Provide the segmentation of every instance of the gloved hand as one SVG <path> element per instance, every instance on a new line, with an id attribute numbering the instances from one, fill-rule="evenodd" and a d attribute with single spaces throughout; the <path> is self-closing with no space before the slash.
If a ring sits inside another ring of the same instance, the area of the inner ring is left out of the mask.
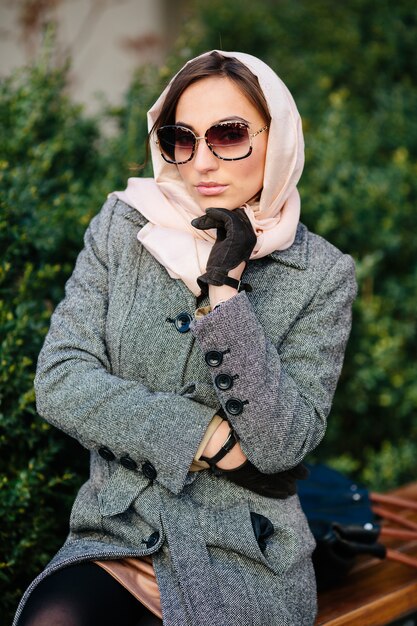
<path id="1" fill-rule="evenodd" d="M 222 470 L 216 469 L 215 473 L 240 486 L 248 489 L 260 495 L 271 498 L 284 499 L 296 493 L 297 489 L 295 480 L 304 479 L 308 476 L 308 471 L 304 465 L 300 464 L 292 469 L 272 474 L 262 473 L 248 460 L 237 468 L 230 470 Z"/>
<path id="2" fill-rule="evenodd" d="M 219 286 L 226 284 L 234 286 L 237 281 L 228 277 L 228 272 L 240 264 L 249 260 L 257 239 L 249 219 L 242 207 L 231 210 L 223 208 L 208 208 L 205 215 L 192 220 L 191 224 L 198 229 L 205 230 L 213 228 L 217 228 L 217 237 L 209 256 L 205 273 L 196 280 L 202 290 L 206 291 L 208 284 Z"/>

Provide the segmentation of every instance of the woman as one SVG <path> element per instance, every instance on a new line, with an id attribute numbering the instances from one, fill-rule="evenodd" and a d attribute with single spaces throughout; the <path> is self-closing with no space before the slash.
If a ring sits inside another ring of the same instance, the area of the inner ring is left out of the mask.
<path id="1" fill-rule="evenodd" d="M 314 544 L 296 494 L 295 479 L 303 475 L 301 461 L 322 439 L 348 336 L 355 285 L 353 261 L 299 223 L 299 196 L 296 188 L 304 161 L 300 118 L 289 91 L 269 67 L 250 55 L 213 51 L 188 62 L 149 111 L 150 138 L 155 179 L 131 179 L 125 192 L 113 193 L 90 226 L 64 301 L 57 308 L 39 360 L 36 387 L 39 413 L 91 450 L 91 477 L 78 494 L 71 516 L 69 537 L 63 547 L 25 594 L 15 618 L 19 626 L 99 624 L 162 624 L 169 626 L 300 626 L 314 624 L 316 596 L 311 556 Z"/>

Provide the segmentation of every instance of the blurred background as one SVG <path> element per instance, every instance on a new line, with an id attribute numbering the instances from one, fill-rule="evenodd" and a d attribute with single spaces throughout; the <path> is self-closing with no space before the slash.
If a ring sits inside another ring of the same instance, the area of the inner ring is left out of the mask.
<path id="1" fill-rule="evenodd" d="M 62 543 L 67 532 L 69 511 L 75 492 L 88 474 L 88 453 L 77 444 L 42 421 L 36 414 L 33 389 L 34 366 L 54 307 L 62 297 L 64 285 L 80 249 L 85 228 L 111 190 L 123 188 L 129 175 L 150 175 L 150 168 L 138 169 L 145 157 L 146 111 L 172 75 L 188 58 L 208 49 L 240 50 L 260 56 L 277 71 L 294 95 L 303 119 L 306 147 L 306 165 L 300 185 L 303 222 L 356 259 L 359 293 L 355 306 L 353 330 L 326 437 L 309 461 L 324 461 L 380 491 L 417 478 L 417 363 L 416 317 L 417 303 L 417 54 L 417 6 L 410 0 L 227 0 L 138 0 L 0 0 L 0 517 L 0 614 L 10 620 L 21 592 Z"/>
<path id="2" fill-rule="evenodd" d="M 178 0 L 0 0 L 0 76 L 5 76 L 17 67 L 32 62 L 39 53 L 44 41 L 44 29 L 46 24 L 53 24 L 56 30 L 54 57 L 62 62 L 70 56 L 71 68 L 67 76 L 68 87 L 73 100 L 84 104 L 86 113 L 97 113 L 100 109 L 100 93 L 114 104 L 120 102 L 131 81 L 134 70 L 140 65 L 147 63 L 158 65 L 163 63 L 166 55 L 172 48 L 181 28 L 182 19 L 185 15 L 185 1 Z"/>

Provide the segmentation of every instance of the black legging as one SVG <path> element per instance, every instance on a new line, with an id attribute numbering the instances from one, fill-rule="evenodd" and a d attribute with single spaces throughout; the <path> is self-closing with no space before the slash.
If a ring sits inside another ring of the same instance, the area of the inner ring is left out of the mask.
<path id="1" fill-rule="evenodd" d="M 91 562 L 66 567 L 54 573 L 43 580 L 32 593 L 19 620 L 19 626 L 117 626 L 121 624 L 125 626 L 161 626 L 163 622 L 141 604 L 137 599 L 102 568 Z"/>

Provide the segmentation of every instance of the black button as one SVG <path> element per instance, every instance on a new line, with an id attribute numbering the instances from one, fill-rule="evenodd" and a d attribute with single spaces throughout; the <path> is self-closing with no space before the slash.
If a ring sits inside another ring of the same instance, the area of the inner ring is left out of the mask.
<path id="1" fill-rule="evenodd" d="M 120 458 L 120 464 L 127 469 L 133 471 L 137 469 L 137 464 L 130 456 L 126 455 Z"/>
<path id="2" fill-rule="evenodd" d="M 153 547 L 158 543 L 160 536 L 159 532 L 155 530 L 155 532 L 151 534 L 147 540 L 142 540 L 142 543 L 146 544 L 146 547 L 149 549 Z"/>
<path id="3" fill-rule="evenodd" d="M 215 385 L 220 389 L 225 391 L 226 390 L 230 389 L 233 385 L 233 380 L 231 376 L 227 374 L 220 374 L 215 377 Z"/>
<path id="4" fill-rule="evenodd" d="M 98 449 L 98 453 L 104 460 L 109 461 L 109 462 L 114 460 L 115 456 L 113 452 L 108 448 L 104 446 L 103 446 Z"/>
<path id="5" fill-rule="evenodd" d="M 174 321 L 177 331 L 181 333 L 185 333 L 189 331 L 190 324 L 192 320 L 192 318 L 190 314 L 186 312 L 183 312 L 178 315 L 177 316 Z"/>
<path id="6" fill-rule="evenodd" d="M 216 367 L 220 365 L 222 363 L 223 359 L 223 353 L 221 352 L 212 350 L 206 353 L 205 358 L 206 363 L 211 367 Z"/>
<path id="7" fill-rule="evenodd" d="M 142 466 L 142 471 L 145 477 L 149 479 L 150 480 L 154 480 L 157 476 L 157 472 L 154 466 L 149 461 L 145 461 Z"/>
<path id="8" fill-rule="evenodd" d="M 226 403 L 225 407 L 228 413 L 232 415 L 238 415 L 242 413 L 243 409 L 243 403 L 241 400 L 234 398 L 230 398 Z"/>

